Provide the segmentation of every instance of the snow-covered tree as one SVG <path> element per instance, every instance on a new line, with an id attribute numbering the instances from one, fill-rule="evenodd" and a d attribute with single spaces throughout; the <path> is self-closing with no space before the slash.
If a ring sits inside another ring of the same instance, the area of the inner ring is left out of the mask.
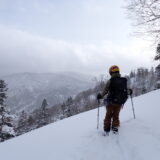
<path id="1" fill-rule="evenodd" d="M 143 67 L 139 68 L 138 67 L 137 71 L 134 72 L 136 74 L 133 74 L 133 71 L 131 73 L 129 77 L 128 78 L 128 83 L 130 87 L 131 88 L 132 88 L 134 92 L 134 96 L 137 96 L 148 92 L 153 90 L 157 88 L 156 86 L 157 82 L 157 74 L 155 72 L 153 67 L 149 70 L 145 68 L 141 68 Z"/>
<path id="2" fill-rule="evenodd" d="M 27 121 L 28 117 L 26 112 L 24 111 L 22 111 L 19 117 L 17 130 L 18 132 L 18 134 L 22 134 L 26 132 L 27 132 L 28 128 L 27 127 Z"/>
<path id="3" fill-rule="evenodd" d="M 156 86 L 159 90 L 160 86 L 160 66 L 159 64 L 156 68 L 157 79 L 157 83 Z"/>
<path id="4" fill-rule="evenodd" d="M 67 117 L 73 116 L 72 115 L 72 107 L 73 101 L 72 97 L 69 97 L 66 102 L 66 104 L 65 104 L 67 109 L 66 110 Z"/>
<path id="5" fill-rule="evenodd" d="M 38 127 L 40 127 L 46 124 L 47 124 L 47 108 L 48 104 L 46 99 L 44 99 L 41 106 L 40 111 L 39 123 Z"/>
<path id="6" fill-rule="evenodd" d="M 12 124 L 13 118 L 14 117 L 10 115 L 8 110 L 7 109 L 6 102 L 7 96 L 6 94 L 8 93 L 6 93 L 8 89 L 6 83 L 5 84 L 4 80 L 0 80 L 0 140 L 1 142 L 15 136 L 15 132 Z"/>
<path id="7" fill-rule="evenodd" d="M 160 42 L 157 47 L 156 52 L 155 60 L 160 60 Z"/>

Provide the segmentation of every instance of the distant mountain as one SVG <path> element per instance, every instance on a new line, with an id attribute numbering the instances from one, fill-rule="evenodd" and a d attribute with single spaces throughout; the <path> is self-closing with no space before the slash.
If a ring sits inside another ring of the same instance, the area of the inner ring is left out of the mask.
<path id="1" fill-rule="evenodd" d="M 76 73 L 69 72 L 67 73 L 23 73 L 15 74 L 3 77 L 3 78 L 8 85 L 9 90 L 8 91 L 7 105 L 9 106 L 12 113 L 17 113 L 22 111 L 23 110 L 30 112 L 40 107 L 44 98 L 47 99 L 49 106 L 52 106 L 65 100 L 70 96 L 73 96 L 82 91 L 94 86 L 94 82 L 92 80 L 92 76 Z"/>

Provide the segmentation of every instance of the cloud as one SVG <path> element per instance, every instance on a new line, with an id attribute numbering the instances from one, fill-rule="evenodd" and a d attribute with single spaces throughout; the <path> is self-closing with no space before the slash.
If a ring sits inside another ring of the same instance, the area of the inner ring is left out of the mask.
<path id="1" fill-rule="evenodd" d="M 72 47 L 65 42 L 63 41 L 54 40 L 47 38 L 43 38 L 38 36 L 34 36 L 28 33 L 17 30 L 9 29 L 2 27 L 0 29 L 0 38 L 1 36 L 0 45 L 0 56 L 1 56 L 3 60 L 1 62 L 0 67 L 0 71 L 1 73 L 24 72 L 26 71 L 31 72 L 46 72 L 58 70 L 68 70 L 75 67 L 75 68 L 80 67 L 81 63 L 79 59 L 73 51 Z"/>
<path id="2" fill-rule="evenodd" d="M 128 73 L 130 70 L 140 66 L 149 66 L 151 63 L 151 58 L 152 54 L 148 49 L 144 50 L 145 47 L 148 46 L 148 43 L 135 39 L 134 38 L 128 46 L 117 45 L 110 41 L 104 41 L 98 44 L 83 44 L 71 43 L 64 41 L 56 40 L 31 34 L 20 30 L 12 29 L 2 26 L 0 26 L 0 57 L 1 55 L 0 71 L 1 75 L 4 74 L 9 74 L 19 72 L 43 72 L 66 71 L 75 71 L 80 72 L 95 73 L 106 72 L 108 67 L 111 65 L 116 64 L 120 66 L 123 72 Z"/>

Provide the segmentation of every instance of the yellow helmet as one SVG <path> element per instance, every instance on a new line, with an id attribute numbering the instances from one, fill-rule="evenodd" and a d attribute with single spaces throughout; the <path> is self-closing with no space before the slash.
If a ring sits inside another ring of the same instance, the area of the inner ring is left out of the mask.
<path id="1" fill-rule="evenodd" d="M 121 71 L 120 70 L 118 66 L 114 65 L 110 67 L 109 72 L 111 74 L 117 72 Z"/>

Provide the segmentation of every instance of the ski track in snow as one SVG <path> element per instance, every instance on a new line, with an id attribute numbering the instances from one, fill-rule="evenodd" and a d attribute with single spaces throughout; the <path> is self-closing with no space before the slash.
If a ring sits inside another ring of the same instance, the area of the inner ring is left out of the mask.
<path id="1" fill-rule="evenodd" d="M 151 152 L 154 148 L 155 152 L 159 157 L 160 147 L 160 134 L 154 133 L 152 129 L 140 120 L 135 120 L 131 119 L 124 122 L 123 123 L 119 130 L 119 135 L 114 135 L 111 131 L 109 136 L 103 136 L 103 131 L 97 130 L 99 131 L 95 130 L 90 131 L 90 133 L 86 138 L 85 143 L 84 141 L 80 148 L 78 148 L 80 154 L 74 156 L 74 160 L 90 160 L 88 159 L 97 160 L 104 160 L 102 159 L 108 160 L 112 159 L 113 160 L 148 160 L 152 159 L 153 156 Z M 138 139 L 136 138 L 139 137 Z"/>

